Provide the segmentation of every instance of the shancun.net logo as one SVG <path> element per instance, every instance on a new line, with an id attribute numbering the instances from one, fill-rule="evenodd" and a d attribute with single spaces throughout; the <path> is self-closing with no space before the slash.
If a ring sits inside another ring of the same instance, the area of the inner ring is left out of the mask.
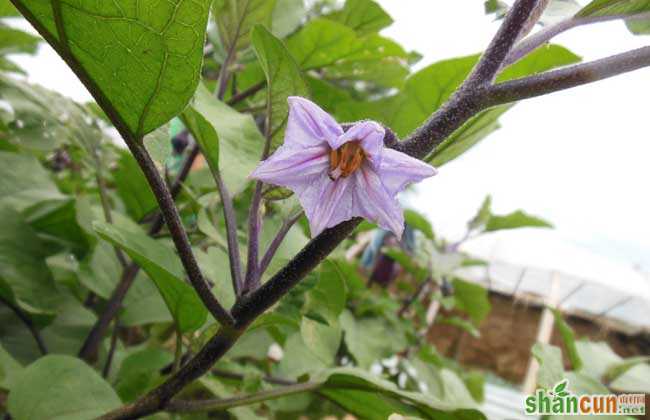
<path id="1" fill-rule="evenodd" d="M 524 402 L 526 414 L 531 415 L 645 415 L 645 394 L 603 394 L 577 395 L 568 390 L 568 380 L 565 379 L 554 386 L 552 390 L 537 389 L 535 393 L 525 398 Z"/>

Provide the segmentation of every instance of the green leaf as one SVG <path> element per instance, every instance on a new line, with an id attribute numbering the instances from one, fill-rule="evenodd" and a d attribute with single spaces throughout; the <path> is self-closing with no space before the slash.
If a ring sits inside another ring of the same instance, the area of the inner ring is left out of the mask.
<path id="1" fill-rule="evenodd" d="M 477 213 L 468 223 L 468 229 L 471 230 L 477 229 L 484 226 L 489 220 L 492 214 L 491 211 L 491 203 L 492 199 L 490 195 L 487 195 L 483 201 Z"/>
<path id="2" fill-rule="evenodd" d="M 184 124 L 199 146 L 203 155 L 207 162 L 211 171 L 216 174 L 219 173 L 219 138 L 215 129 L 201 112 L 192 105 L 185 110 L 181 117 Z"/>
<path id="3" fill-rule="evenodd" d="M 529 215 L 520 210 L 516 211 L 506 215 L 492 215 L 486 225 L 485 230 L 487 232 L 509 229 L 514 229 L 526 227 L 551 228 L 553 227 L 550 223 L 540 218 Z"/>
<path id="4" fill-rule="evenodd" d="M 636 366 L 650 363 L 650 356 L 638 356 L 636 357 L 632 357 L 625 359 L 621 362 L 609 366 L 603 376 L 603 380 L 607 383 L 613 382 L 620 377 Z"/>
<path id="5" fill-rule="evenodd" d="M 146 348 L 135 352 L 126 357 L 122 363 L 115 384 L 115 388 L 120 398 L 126 403 L 131 402 L 155 385 L 155 381 L 160 377 L 160 370 L 173 362 L 173 354 L 158 348 Z"/>
<path id="6" fill-rule="evenodd" d="M 2 204 L 10 206 L 20 211 L 38 202 L 46 200 L 58 200 L 66 198 L 59 191 L 47 172 L 34 157 L 20 154 L 0 151 L 0 196 L 2 196 Z"/>
<path id="7" fill-rule="evenodd" d="M 0 0 L 0 17 L 5 17 L 20 16 L 19 12 L 14 7 L 9 0 Z"/>
<path id="8" fill-rule="evenodd" d="M 121 267 L 116 257 L 115 251 L 113 247 L 103 241 L 99 241 L 94 248 L 91 254 L 81 261 L 78 274 L 81 284 L 100 297 L 106 299 L 111 295 L 121 276 Z"/>
<path id="9" fill-rule="evenodd" d="M 85 82 L 102 108 L 124 125 L 132 136 L 140 138 L 168 121 L 183 109 L 191 97 L 198 83 L 203 54 L 203 47 L 210 0 L 185 1 L 177 0 L 161 3 L 155 0 L 143 0 L 136 3 L 106 2 L 85 2 L 72 4 L 56 1 L 18 0 L 17 5 L 21 11 L 62 57 L 72 64 L 75 71 Z"/>
<path id="10" fill-rule="evenodd" d="M 329 326 L 314 320 L 307 317 L 303 317 L 300 326 L 300 330 L 303 341 L 308 349 L 320 360 L 324 363 L 325 366 L 330 366 L 334 364 L 334 359 L 341 343 L 342 331 L 336 320 L 333 322 L 329 321 Z"/>
<path id="11" fill-rule="evenodd" d="M 3 285 L 0 289 L 0 293 L 6 297 L 8 288 L 11 294 L 11 300 L 16 302 L 21 308 L 31 313 L 53 314 L 59 294 L 45 260 L 49 254 L 45 245 L 38 237 L 31 227 L 26 223 L 22 216 L 4 203 L 0 206 L 0 279 Z"/>
<path id="12" fill-rule="evenodd" d="M 295 379 L 307 373 L 312 373 L 320 371 L 328 367 L 328 364 L 311 351 L 304 341 L 301 331 L 290 335 L 287 339 L 283 347 L 284 355 L 277 367 L 277 372 L 278 376 Z"/>
<path id="13" fill-rule="evenodd" d="M 560 311 L 556 309 L 551 309 L 553 312 L 555 320 L 555 325 L 560 333 L 566 351 L 573 370 L 578 371 L 582 369 L 583 363 L 576 346 L 575 334 L 571 327 L 567 323 L 564 319 Z"/>
<path id="14" fill-rule="evenodd" d="M 422 232 L 427 238 L 433 240 L 434 238 L 434 234 L 432 226 L 428 219 L 422 214 L 414 210 L 410 209 L 406 209 L 404 212 L 404 216 L 405 222 L 413 228 L 418 230 Z"/>
<path id="15" fill-rule="evenodd" d="M 137 162 L 130 153 L 126 151 L 122 151 L 117 167 L 113 175 L 117 189 L 117 193 L 123 202 L 129 215 L 134 219 L 138 221 L 155 209 L 158 205 L 155 197 Z"/>
<path id="16" fill-rule="evenodd" d="M 4 55 L 14 53 L 23 53 L 34 54 L 41 39 L 20 30 L 11 28 L 0 23 L 0 55 Z"/>
<path id="17" fill-rule="evenodd" d="M 459 328 L 465 331 L 475 338 L 480 338 L 480 333 L 473 323 L 460 317 L 456 316 L 445 317 L 440 315 L 438 321 L 441 324 L 451 325 Z"/>
<path id="18" fill-rule="evenodd" d="M 405 78 L 408 74 L 408 62 L 409 54 L 398 44 L 377 34 L 371 34 L 364 36 L 358 36 L 354 30 L 342 24 L 326 19 L 314 19 L 287 40 L 287 47 L 303 71 L 321 69 L 321 75 L 326 79 L 339 80 L 343 79 L 369 81 L 385 87 L 401 87 Z"/>
<path id="19" fill-rule="evenodd" d="M 26 210 L 23 214 L 29 224 L 44 241 L 53 243 L 65 249 L 71 250 L 78 258 L 83 258 L 90 245 L 88 238 L 78 222 L 77 215 L 77 209 L 75 200 L 67 199 L 68 200 L 45 201 L 40 202 Z"/>
<path id="20" fill-rule="evenodd" d="M 212 125 L 219 138 L 219 169 L 225 182 L 233 195 L 241 192 L 248 181 L 247 177 L 257 165 L 263 148 L 264 140 L 251 116 L 246 114 L 241 114 L 215 98 L 203 85 L 199 85 L 192 103 L 193 109 Z"/>
<path id="21" fill-rule="evenodd" d="M 276 0 L 217 0 L 213 5 L 213 13 L 216 20 L 224 50 L 240 51 L 248 47 L 251 41 L 251 31 L 256 24 L 264 24 L 270 27 L 272 14 L 275 6 Z"/>
<path id="22" fill-rule="evenodd" d="M 298 28 L 306 14 L 304 0 L 276 0 L 272 18 L 272 33 L 281 39 L 293 32 L 297 28 Z"/>
<path id="23" fill-rule="evenodd" d="M 48 355 L 31 364 L 17 377 L 8 399 L 7 404 L 10 413 L 15 420 L 50 419 L 85 420 L 99 416 L 113 409 L 120 407 L 122 403 L 112 388 L 100 375 L 84 362 L 74 357 L 55 355 Z"/>
<path id="24" fill-rule="evenodd" d="M 347 348 L 355 359 L 359 367 L 367 369 L 375 362 L 384 358 L 389 357 L 405 348 L 406 344 L 404 336 L 400 332 L 395 330 L 389 325 L 385 319 L 379 318 L 364 318 L 356 319 L 349 310 L 345 310 L 341 315 L 339 319 L 344 332 L 344 338 Z M 392 331 L 390 340 L 386 340 L 386 331 Z"/>
<path id="25" fill-rule="evenodd" d="M 447 394 L 441 398 L 434 395 L 429 395 L 400 389 L 394 384 L 371 374 L 364 370 L 355 368 L 335 368 L 315 375 L 310 380 L 322 384 L 318 392 L 341 404 L 353 413 L 363 418 L 387 418 L 391 413 L 397 412 L 408 415 L 419 414 L 426 418 L 438 418 L 439 411 L 454 412 L 458 410 L 473 410 L 467 414 L 473 419 L 485 418 L 476 409 L 476 404 L 467 391 L 461 380 L 450 372 L 443 370 L 443 381 L 452 383 L 454 376 L 458 387 L 449 387 Z M 392 411 L 382 417 L 386 412 L 392 406 Z M 463 395 L 458 394 L 458 390 L 463 390 Z"/>
<path id="26" fill-rule="evenodd" d="M 4 348 L 0 343 L 0 389 L 9 390 L 13 387 L 13 384 L 16 379 L 22 372 L 23 368 Z"/>
<path id="27" fill-rule="evenodd" d="M 451 135 L 444 140 L 433 152 L 428 159 L 434 167 L 440 167 L 463 154 L 489 135 L 501 127 L 498 119 L 511 108 L 511 104 L 510 105 L 498 106 L 482 112 L 473 117 Z"/>
<path id="28" fill-rule="evenodd" d="M 647 0 L 593 0 L 576 14 L 576 17 L 586 17 L 601 16 L 618 15 L 627 16 L 650 11 L 650 2 Z"/>
<path id="29" fill-rule="evenodd" d="M 645 35 L 650 34 L 650 18 L 639 19 L 633 18 L 635 19 L 630 19 L 626 20 L 626 26 L 630 32 L 636 35 Z"/>
<path id="30" fill-rule="evenodd" d="M 206 277 L 214 280 L 213 291 L 224 307 L 229 308 L 234 304 L 236 299 L 231 280 L 229 271 L 225 270 L 230 264 L 228 254 L 220 248 L 214 246 L 207 249 L 207 253 L 199 249 L 195 249 L 195 255 L 200 266 Z"/>
<path id="31" fill-rule="evenodd" d="M 177 324 L 181 332 L 194 331 L 204 324 L 207 314 L 207 310 L 192 287 L 183 280 L 184 272 L 180 261 L 172 249 L 142 233 L 135 233 L 116 226 L 100 222 L 95 222 L 94 227 L 98 234 L 110 243 L 123 249 L 134 261 L 138 263 L 155 283 Z"/>
<path id="32" fill-rule="evenodd" d="M 336 21 L 345 25 L 351 28 L 361 35 L 378 32 L 385 27 L 390 26 L 393 22 L 392 18 L 385 12 L 379 4 L 372 0 L 347 0 L 343 8 L 339 11 L 334 12 L 326 16 L 328 19 Z"/>
<path id="33" fill-rule="evenodd" d="M 455 304 L 458 309 L 465 311 L 476 325 L 480 324 L 490 312 L 491 306 L 488 296 L 488 291 L 480 285 L 455 278 L 452 283 L 453 284 Z"/>
<path id="34" fill-rule="evenodd" d="M 287 100 L 288 96 L 299 96 L 308 97 L 309 93 L 301 72 L 297 64 L 282 42 L 261 25 L 255 25 L 252 34 L 252 44 L 267 81 L 267 103 L 270 108 L 271 133 L 276 144 L 284 138 L 284 128 L 286 124 L 289 110 Z"/>
<path id="35" fill-rule="evenodd" d="M 532 349 L 532 353 L 539 363 L 538 384 L 545 388 L 550 388 L 565 378 L 561 351 L 558 347 L 543 343 L 535 343 Z"/>
<path id="36" fill-rule="evenodd" d="M 345 307 L 347 299 L 347 288 L 343 274 L 336 265 L 336 263 L 330 260 L 326 260 L 321 265 L 317 284 L 309 290 L 306 296 L 305 310 L 319 313 L 325 317 L 328 321 L 335 320 L 341 313 Z"/>

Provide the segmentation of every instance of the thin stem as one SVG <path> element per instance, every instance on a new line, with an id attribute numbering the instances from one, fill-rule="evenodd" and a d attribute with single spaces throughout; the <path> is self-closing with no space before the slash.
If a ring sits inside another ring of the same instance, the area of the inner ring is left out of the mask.
<path id="1" fill-rule="evenodd" d="M 102 377 L 107 378 L 110 372 L 114 355 L 117 345 L 117 341 L 119 329 L 119 317 L 116 316 L 114 323 L 113 330 L 111 337 L 110 345 L 109 350 L 106 361 L 104 367 L 102 371 Z"/>
<path id="2" fill-rule="evenodd" d="M 228 105 L 232 106 L 253 95 L 258 92 L 266 86 L 266 81 L 262 81 L 237 94 L 232 96 L 227 102 Z"/>
<path id="3" fill-rule="evenodd" d="M 105 306 L 105 308 L 101 315 L 93 326 L 81 347 L 78 356 L 82 359 L 91 362 L 96 359 L 99 345 L 113 319 L 117 316 L 123 300 L 136 277 L 139 270 L 139 266 L 132 262 L 122 272 L 121 278 Z"/>
<path id="4" fill-rule="evenodd" d="M 486 105 L 491 106 L 513 102 L 571 88 L 601 80 L 624 73 L 633 71 L 650 65 L 650 45 L 599 60 L 576 65 L 494 85 L 485 90 Z"/>
<path id="5" fill-rule="evenodd" d="M 403 316 L 411 305 L 419 299 L 423 295 L 425 291 L 432 282 L 432 278 L 428 277 L 426 280 L 421 283 L 415 292 L 407 299 L 405 301 L 398 311 L 397 313 L 398 317 L 403 317 Z"/>
<path id="6" fill-rule="evenodd" d="M 243 293 L 247 293 L 259 287 L 260 279 L 260 268 L 258 259 L 259 249 L 259 236 L 262 222 L 260 212 L 260 207 L 262 200 L 262 189 L 263 183 L 258 180 L 255 184 L 248 219 L 248 231 L 249 235 L 248 240 L 247 268 Z M 265 143 L 262 155 L 260 160 L 264 160 L 269 156 L 272 138 L 272 103 L 269 89 L 267 97 L 267 107 L 265 129 Z"/>
<path id="7" fill-rule="evenodd" d="M 178 252 L 179 256 L 191 283 L 204 304 L 213 316 L 223 325 L 231 325 L 234 321 L 231 315 L 215 298 L 203 276 L 193 253 L 192 248 L 175 206 L 173 198 L 144 145 L 138 141 L 128 141 L 127 145 L 141 168 L 156 198 Z"/>
<path id="8" fill-rule="evenodd" d="M 261 261 L 259 267 L 259 276 L 261 277 L 267 269 L 277 250 L 290 230 L 293 225 L 303 216 L 303 210 L 296 215 L 284 221 L 268 248 Z"/>
<path id="9" fill-rule="evenodd" d="M 172 367 L 172 373 L 176 373 L 179 369 L 181 364 L 183 353 L 183 345 L 182 340 L 183 336 L 177 324 L 175 326 L 175 334 L 176 338 L 175 343 L 175 355 Z"/>
<path id="10" fill-rule="evenodd" d="M 110 204 L 108 198 L 107 190 L 105 181 L 101 173 L 101 167 L 100 169 L 101 162 L 97 161 L 97 167 L 95 172 L 95 176 L 101 203 L 105 219 L 108 224 L 113 224 L 113 222 Z M 128 262 L 124 254 L 118 247 L 114 246 L 113 248 L 117 258 L 119 262 L 123 269 L 128 266 Z"/>
<path id="11" fill-rule="evenodd" d="M 199 401 L 191 401 L 173 400 L 166 406 L 166 410 L 172 412 L 194 412 L 217 411 L 256 403 L 288 396 L 292 395 L 316 390 L 322 385 L 318 383 L 305 382 L 288 385 L 273 389 L 261 391 L 256 393 L 229 398 Z"/>
<path id="12" fill-rule="evenodd" d="M 505 67 L 515 63 L 530 53 L 548 42 L 557 35 L 574 28 L 586 25 L 622 19 L 633 20 L 650 18 L 650 13 L 642 13 L 635 15 L 610 15 L 602 16 L 574 17 L 561 21 L 553 25 L 548 26 L 517 43 L 508 55 L 504 61 L 502 67 Z"/>
<path id="13" fill-rule="evenodd" d="M 213 172 L 213 176 L 215 180 L 223 207 L 230 267 L 233 290 L 235 291 L 235 295 L 239 296 L 243 287 L 242 270 L 237 233 L 237 222 L 232 198 L 219 172 Z"/>
<path id="14" fill-rule="evenodd" d="M 223 370 L 215 368 L 216 369 L 211 369 L 211 373 L 217 376 L 228 379 L 241 380 L 245 380 L 245 375 L 237 373 Z M 269 383 L 279 385 L 292 385 L 298 382 L 278 377 L 271 376 L 263 376 L 262 380 Z"/>
<path id="15" fill-rule="evenodd" d="M 23 322 L 30 332 L 34 339 L 42 355 L 46 355 L 48 351 L 44 341 L 37 328 L 36 328 L 28 314 L 23 311 L 20 307 L 4 297 L 0 294 L 0 301 L 4 304 Z"/>

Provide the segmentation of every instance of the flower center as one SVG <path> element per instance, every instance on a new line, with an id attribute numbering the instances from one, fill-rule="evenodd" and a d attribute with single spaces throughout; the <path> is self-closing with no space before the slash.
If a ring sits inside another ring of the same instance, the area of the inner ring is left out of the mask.
<path id="1" fill-rule="evenodd" d="M 360 145 L 359 141 L 351 141 L 346 143 L 338 149 L 330 151 L 330 162 L 328 175 L 331 180 L 335 180 L 341 177 L 345 178 L 359 168 L 365 159 L 365 153 Z"/>

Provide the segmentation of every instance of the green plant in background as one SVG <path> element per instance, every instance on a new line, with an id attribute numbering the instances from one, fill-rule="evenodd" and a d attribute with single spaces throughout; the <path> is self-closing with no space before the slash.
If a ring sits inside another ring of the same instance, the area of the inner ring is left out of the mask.
<path id="1" fill-rule="evenodd" d="M 463 154 L 499 127 L 498 118 L 517 101 L 596 81 L 650 65 L 650 46 L 588 63 L 558 44 L 537 48 L 571 26 L 624 18 L 635 32 L 643 32 L 648 3 L 597 0 L 580 10 L 568 9 L 563 20 L 524 38 L 546 8 L 562 2 L 519 0 L 504 15 L 502 26 L 482 55 L 448 59 L 412 72 L 420 56 L 379 34 L 393 19 L 373 0 L 321 1 L 305 4 L 302 0 L 84 1 L 0 0 L 0 297 L 0 386 L 3 410 L 14 419 L 116 419 L 141 417 L 203 419 L 218 413 L 237 418 L 292 418 L 306 412 L 315 417 L 352 413 L 360 418 L 385 419 L 394 413 L 415 418 L 482 418 L 483 376 L 439 355 L 422 335 L 425 304 L 432 299 L 461 315 L 437 319 L 474 333 L 490 309 L 486 290 L 453 275 L 459 266 L 479 263 L 459 253 L 457 244 L 442 243 L 425 217 L 407 210 L 405 223 L 416 230 L 417 245 L 411 254 L 395 247 L 384 250 L 406 270 L 392 288 L 369 287 L 357 261 L 344 258 L 356 235 L 369 227 L 356 217 L 311 238 L 297 198 L 288 191 L 247 178 L 267 149 L 270 153 L 283 143 L 291 96 L 308 97 L 340 121 L 376 120 L 385 127 L 384 145 L 439 167 Z M 81 105 L 15 75 L 24 71 L 10 61 L 12 53 L 34 53 L 40 39 L 12 27 L 11 20 L 22 14 L 92 93 L 95 102 Z M 495 230 L 528 226 L 545 227 L 548 223 L 519 211 L 504 216 L 492 215 L 488 199 L 468 226 L 467 238 Z M 616 364 L 585 363 L 583 369 L 610 366 L 606 370 L 588 373 L 612 389 L 647 359 L 635 359 Z M 420 286 L 445 280 L 454 287 L 423 293 Z M 575 360 L 596 347 L 585 344 L 567 352 Z M 488 3 L 490 11 L 503 5 Z"/>

